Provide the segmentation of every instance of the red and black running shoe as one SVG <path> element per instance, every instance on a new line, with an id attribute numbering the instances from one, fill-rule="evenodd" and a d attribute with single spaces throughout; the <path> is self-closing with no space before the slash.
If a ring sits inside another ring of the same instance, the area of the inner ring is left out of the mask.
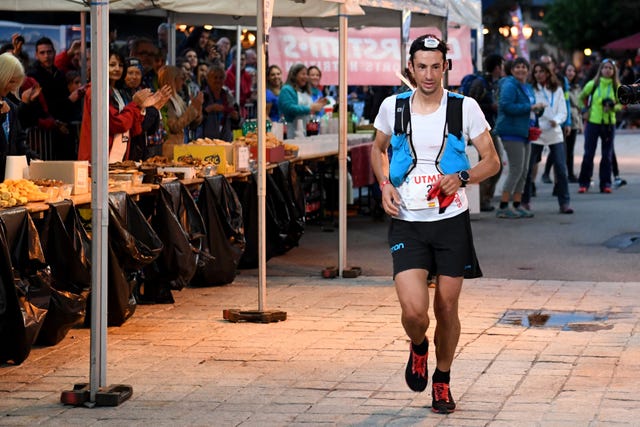
<path id="1" fill-rule="evenodd" d="M 451 413 L 455 411 L 456 405 L 452 396 L 448 383 L 433 383 L 432 388 L 432 412 L 442 414 L 447 414 Z"/>
<path id="2" fill-rule="evenodd" d="M 425 390 L 428 383 L 427 370 L 428 351 L 425 355 L 420 355 L 415 352 L 411 343 L 410 344 L 410 355 L 405 372 L 405 379 L 407 384 L 410 389 L 417 392 L 421 392 Z"/>

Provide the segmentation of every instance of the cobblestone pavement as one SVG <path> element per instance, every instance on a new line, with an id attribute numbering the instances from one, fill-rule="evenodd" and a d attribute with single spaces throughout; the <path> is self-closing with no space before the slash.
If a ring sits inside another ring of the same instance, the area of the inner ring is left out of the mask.
<path id="1" fill-rule="evenodd" d="M 230 323 L 222 319 L 223 308 L 257 309 L 256 277 L 239 277 L 233 284 L 215 288 L 188 288 L 175 294 L 176 304 L 139 306 L 134 315 L 120 328 L 109 328 L 107 384 L 131 384 L 134 395 L 118 407 L 72 407 L 59 404 L 60 392 L 89 379 L 89 329 L 74 329 L 56 347 L 36 348 L 21 366 L 0 365 L 0 425 L 165 426 L 189 425 L 198 426 L 433 426 L 562 426 L 637 425 L 640 418 L 638 382 L 640 378 L 639 283 L 607 283 L 481 279 L 466 281 L 461 299 L 462 334 L 452 371 L 452 391 L 459 408 L 447 417 L 430 413 L 430 393 L 412 393 L 403 382 L 408 343 L 400 324 L 397 300 L 390 277 L 365 277 L 327 280 L 310 278 L 272 277 L 268 278 L 267 309 L 287 311 L 287 320 L 271 324 Z M 517 325 L 518 309 L 552 314 L 545 327 Z M 563 312 L 578 322 L 552 327 L 549 323 L 565 323 Z M 514 311 L 506 323 L 499 321 L 508 309 Z"/>

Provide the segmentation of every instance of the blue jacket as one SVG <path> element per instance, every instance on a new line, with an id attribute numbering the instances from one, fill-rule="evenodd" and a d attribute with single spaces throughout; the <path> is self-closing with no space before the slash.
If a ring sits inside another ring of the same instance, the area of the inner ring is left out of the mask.
<path id="1" fill-rule="evenodd" d="M 284 115 L 285 119 L 288 123 L 294 123 L 296 119 L 310 114 L 310 108 L 307 106 L 298 105 L 298 95 L 296 90 L 289 84 L 285 84 L 282 88 L 278 100 L 278 105 L 280 113 Z"/>
<path id="2" fill-rule="evenodd" d="M 500 83 L 500 91 L 498 105 L 498 115 L 495 126 L 497 134 L 502 136 L 506 135 L 513 136 L 518 136 L 528 140 L 529 129 L 530 123 L 531 103 L 529 96 L 522 87 L 520 82 L 514 76 L 506 76 Z M 530 89 L 530 84 L 525 84 Z"/>

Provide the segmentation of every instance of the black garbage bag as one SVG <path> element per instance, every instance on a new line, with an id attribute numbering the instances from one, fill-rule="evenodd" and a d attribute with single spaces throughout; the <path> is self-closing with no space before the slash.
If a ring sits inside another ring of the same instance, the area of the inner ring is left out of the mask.
<path id="1" fill-rule="evenodd" d="M 56 288 L 73 291 L 91 288 L 91 240 L 83 225 L 71 199 L 58 202 L 51 203 L 39 232 L 45 259 L 51 268 Z"/>
<path id="2" fill-rule="evenodd" d="M 0 279 L 2 287 L 0 294 L 0 363 L 11 361 L 16 364 L 20 364 L 27 358 L 45 319 L 49 305 L 51 284 L 51 271 L 46 264 L 40 241 L 35 225 L 25 208 L 15 208 L 0 211 Z"/>
<path id="3" fill-rule="evenodd" d="M 156 260 L 164 248 L 162 242 L 154 230 L 130 196 L 123 192 L 109 194 L 109 210 L 110 214 L 109 225 L 109 239 L 115 253 L 124 256 L 120 257 L 120 265 L 127 271 L 133 271 L 138 270 Z"/>
<path id="4" fill-rule="evenodd" d="M 109 267 L 108 313 L 107 317 L 109 326 L 118 326 L 122 324 L 134 313 L 138 294 L 157 293 L 156 284 L 152 281 L 146 280 L 143 269 L 157 259 L 163 251 L 163 243 L 130 196 L 123 192 L 118 192 L 109 194 Z"/>
<path id="5" fill-rule="evenodd" d="M 220 175 L 205 178 L 198 198 L 197 205 L 203 217 L 206 228 L 206 237 L 203 242 L 202 252 L 214 257 L 211 263 L 199 263 L 196 273 L 191 281 L 191 285 L 198 286 L 215 286 L 231 283 L 235 278 L 239 261 L 244 251 L 245 243 L 241 204 L 235 192 L 225 177 Z"/>
<path id="6" fill-rule="evenodd" d="M 46 261 L 51 268 L 52 276 L 51 298 L 48 312 L 43 325 L 37 337 L 36 344 L 45 345 L 55 345 L 63 339 L 71 328 L 83 322 L 85 317 L 87 301 L 91 284 L 91 242 L 89 237 L 81 223 L 72 201 L 65 200 L 59 202 L 51 203 L 39 232 Z"/>
<path id="7" fill-rule="evenodd" d="M 245 238 L 246 244 L 245 249 L 237 268 L 244 269 L 257 268 L 259 263 L 258 250 L 258 232 L 259 228 L 258 221 L 257 177 L 255 173 L 249 176 L 246 181 L 233 181 L 232 185 L 238 196 L 241 202 L 242 207 L 243 219 L 245 227 Z M 283 252 L 282 245 L 281 231 L 286 230 L 286 227 L 276 221 L 277 215 L 275 211 L 278 204 L 282 205 L 284 202 L 280 194 L 279 200 L 275 202 L 273 197 L 269 198 L 274 192 L 270 189 L 275 188 L 273 180 L 268 178 L 267 181 L 267 193 L 265 202 L 266 216 L 265 220 L 266 244 L 266 258 L 267 260 Z"/>
<path id="8" fill-rule="evenodd" d="M 138 284 L 136 272 L 126 273 L 120 262 L 119 257 L 113 249 L 111 243 L 108 246 L 108 261 L 107 265 L 108 271 L 107 320 L 108 326 L 120 326 L 126 322 L 134 313 L 137 306 L 137 302 L 134 296 L 134 291 Z M 88 311 L 85 324 L 90 324 L 91 308 L 91 301 L 87 303 Z"/>
<path id="9" fill-rule="evenodd" d="M 287 212 L 286 217 L 288 220 L 286 231 L 281 237 L 283 239 L 282 244 L 283 249 L 287 251 L 299 245 L 299 241 L 304 232 L 305 224 L 305 203 L 303 190 L 294 167 L 291 166 L 290 162 L 286 161 L 278 164 L 278 167 L 274 168 L 272 172 L 273 180 L 284 200 Z"/>
<path id="10" fill-rule="evenodd" d="M 206 232 L 203 219 L 191 195 L 184 185 L 177 181 L 160 185 L 156 203 L 155 212 L 151 221 L 153 227 L 164 245 L 164 249 L 156 261 L 144 270 L 148 282 L 152 281 L 161 288 L 180 290 L 188 284 L 194 276 L 198 267 L 198 262 L 207 263 L 213 260 L 207 254 L 201 255 Z M 171 301 L 164 301 L 156 300 L 157 303 L 173 302 L 172 298 Z"/>
<path id="11" fill-rule="evenodd" d="M 289 228 L 292 221 L 291 215 L 287 201 L 281 189 L 277 184 L 272 173 L 266 174 L 266 197 L 265 202 L 268 221 L 267 236 L 272 236 L 272 246 L 274 250 L 274 255 L 281 255 L 287 252 L 291 248 L 288 244 L 287 239 Z M 273 228 L 270 232 L 269 227 Z"/>

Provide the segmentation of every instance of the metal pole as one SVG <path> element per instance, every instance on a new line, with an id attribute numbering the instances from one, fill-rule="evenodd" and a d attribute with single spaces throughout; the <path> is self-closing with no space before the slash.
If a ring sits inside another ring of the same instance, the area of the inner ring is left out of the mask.
<path id="1" fill-rule="evenodd" d="M 241 26 L 238 25 L 236 28 L 236 54 L 235 59 L 236 69 L 235 92 L 235 99 L 237 104 L 241 107 L 241 112 L 243 107 L 240 103 L 240 96 L 241 66 L 241 52 L 242 48 L 241 43 Z M 258 5 L 262 1 L 258 0 Z"/>
<path id="2" fill-rule="evenodd" d="M 108 63 L 108 43 L 109 11 L 108 2 L 92 2 L 91 7 L 91 30 L 92 34 L 91 67 L 92 96 L 91 105 L 92 135 L 92 169 L 91 173 L 92 185 L 92 269 L 90 371 L 90 401 L 94 403 L 98 388 L 106 386 L 107 326 L 107 284 L 108 206 L 107 202 L 108 192 L 108 113 L 109 109 Z"/>
<path id="3" fill-rule="evenodd" d="M 258 231 L 259 280 L 258 309 L 261 312 L 265 311 L 266 303 L 266 186 L 266 150 L 265 146 L 266 136 L 266 97 L 263 95 L 266 93 L 265 42 L 264 23 L 265 25 L 264 12 L 265 7 L 264 0 L 257 0 L 257 47 L 258 51 L 257 60 L 257 69 L 256 73 L 257 81 L 257 120 L 258 154 L 257 194 L 258 198 L 258 220 L 259 224 Z M 240 70 L 239 66 L 240 50 L 237 50 L 237 57 L 238 71 Z M 236 82 L 236 87 L 239 87 L 239 73 Z"/>
<path id="4" fill-rule="evenodd" d="M 175 13 L 171 11 L 168 16 L 168 20 L 169 28 L 167 44 L 167 54 L 166 63 L 170 65 L 175 65 L 176 55 L 176 40 Z"/>
<path id="5" fill-rule="evenodd" d="M 83 85 L 87 83 L 87 60 L 86 62 L 87 57 L 86 52 L 87 48 L 86 39 L 86 12 L 82 11 L 84 12 L 80 12 L 80 20 L 81 30 L 80 28 L 81 36 L 81 81 Z"/>
<path id="6" fill-rule="evenodd" d="M 345 270 L 347 262 L 347 205 L 346 201 L 347 197 L 347 148 L 348 144 L 347 129 L 349 117 L 347 115 L 347 50 L 348 28 L 348 18 L 345 12 L 344 5 L 340 5 L 339 22 L 339 111 L 339 148 L 338 152 L 339 170 L 339 204 L 338 208 L 339 214 L 339 275 Z"/>

